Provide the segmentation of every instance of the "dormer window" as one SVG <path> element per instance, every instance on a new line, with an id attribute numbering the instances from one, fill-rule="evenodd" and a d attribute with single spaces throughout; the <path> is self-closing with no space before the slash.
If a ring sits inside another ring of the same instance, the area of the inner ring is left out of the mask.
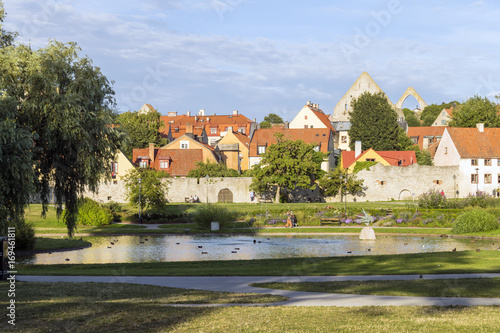
<path id="1" fill-rule="evenodd" d="M 149 164 L 149 160 L 147 159 L 140 159 L 139 162 L 139 167 L 142 168 L 147 168 Z"/>
<path id="2" fill-rule="evenodd" d="M 257 150 L 258 155 L 260 155 L 264 154 L 266 150 L 266 146 L 264 145 L 258 145 Z"/>
<path id="3" fill-rule="evenodd" d="M 168 169 L 169 167 L 169 161 L 167 160 L 160 160 L 160 169 Z"/>

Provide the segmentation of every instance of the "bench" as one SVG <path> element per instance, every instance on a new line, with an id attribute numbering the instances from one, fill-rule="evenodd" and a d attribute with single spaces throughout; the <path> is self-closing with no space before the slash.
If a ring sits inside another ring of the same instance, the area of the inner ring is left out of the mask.
<path id="1" fill-rule="evenodd" d="M 325 217 L 320 219 L 320 225 L 322 226 L 327 223 L 338 224 L 340 227 L 340 219 L 339 217 L 335 217 L 327 218 Z"/>

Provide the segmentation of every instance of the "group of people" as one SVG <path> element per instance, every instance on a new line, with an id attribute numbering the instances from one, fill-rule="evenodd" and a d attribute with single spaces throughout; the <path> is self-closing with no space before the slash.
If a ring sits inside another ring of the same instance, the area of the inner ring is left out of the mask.
<path id="1" fill-rule="evenodd" d="M 191 195 L 188 200 L 190 204 L 191 203 L 198 203 L 200 202 L 199 197 L 195 194 L 196 195 Z"/>
<path id="2" fill-rule="evenodd" d="M 294 215 L 292 211 L 289 211 L 286 213 L 287 217 L 287 223 L 285 227 L 286 228 L 290 228 L 297 227 L 297 219 L 295 215 Z"/>

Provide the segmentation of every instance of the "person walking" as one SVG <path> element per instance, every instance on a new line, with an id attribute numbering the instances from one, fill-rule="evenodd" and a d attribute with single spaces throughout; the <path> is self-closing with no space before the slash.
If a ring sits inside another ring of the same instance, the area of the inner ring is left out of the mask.
<path id="1" fill-rule="evenodd" d="M 292 228 L 292 219 L 291 221 L 292 214 L 289 210 L 286 214 L 287 216 L 287 222 L 285 227 L 288 228 Z"/>

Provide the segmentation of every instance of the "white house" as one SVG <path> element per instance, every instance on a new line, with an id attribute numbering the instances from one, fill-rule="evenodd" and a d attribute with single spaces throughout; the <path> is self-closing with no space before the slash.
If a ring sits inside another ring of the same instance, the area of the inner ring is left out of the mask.
<path id="1" fill-rule="evenodd" d="M 464 197 L 471 193 L 478 191 L 483 191 L 489 194 L 500 187 L 500 128 L 484 128 L 484 124 L 477 124 L 477 128 L 461 128 L 449 127 L 445 129 L 434 158 L 434 166 L 459 166 L 459 173 L 456 177 L 456 190 L 459 191 L 459 196 Z"/>

